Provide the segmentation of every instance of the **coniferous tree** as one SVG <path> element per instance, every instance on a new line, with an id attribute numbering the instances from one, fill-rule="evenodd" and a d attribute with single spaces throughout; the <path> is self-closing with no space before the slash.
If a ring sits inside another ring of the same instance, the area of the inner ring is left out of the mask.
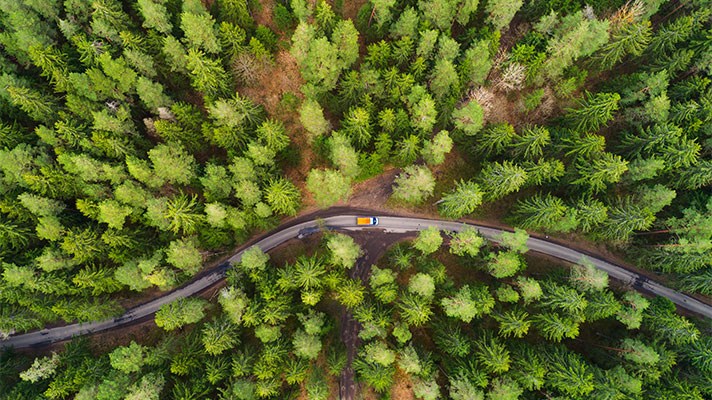
<path id="1" fill-rule="evenodd" d="M 456 183 L 456 188 L 451 192 L 443 195 L 439 209 L 441 215 L 450 218 L 459 218 L 466 214 L 472 213 L 482 203 L 483 193 L 479 185 L 471 181 L 462 181 Z"/>

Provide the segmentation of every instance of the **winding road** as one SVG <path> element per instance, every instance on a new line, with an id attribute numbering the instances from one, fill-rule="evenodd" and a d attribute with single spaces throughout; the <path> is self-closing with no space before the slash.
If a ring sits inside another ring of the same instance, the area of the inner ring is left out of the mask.
<path id="1" fill-rule="evenodd" d="M 144 320 L 151 316 L 163 305 L 176 299 L 201 293 L 222 279 L 226 270 L 232 265 L 240 262 L 244 249 L 216 267 L 183 286 L 163 296 L 129 310 L 124 314 L 116 318 L 98 322 L 62 326 L 13 336 L 1 342 L 0 346 L 10 346 L 15 348 L 38 347 L 61 341 L 70 339 L 74 336 L 103 331 Z M 469 226 L 478 230 L 480 234 L 490 240 L 497 242 L 497 237 L 506 230 L 472 224 L 466 224 L 461 222 L 394 216 L 378 216 L 379 226 L 356 226 L 356 215 L 337 215 L 328 217 L 306 221 L 279 229 L 254 243 L 266 252 L 293 238 L 299 238 L 317 231 L 325 224 L 328 229 L 347 230 L 380 230 L 386 233 L 400 233 L 421 231 L 433 225 L 441 230 L 458 232 Z M 527 244 L 530 250 L 576 264 L 584 256 L 596 267 L 606 272 L 612 277 L 629 284 L 637 290 L 666 297 L 681 308 L 707 317 L 712 319 L 712 306 L 661 285 L 625 268 L 606 261 L 601 258 L 541 238 L 529 237 Z"/>

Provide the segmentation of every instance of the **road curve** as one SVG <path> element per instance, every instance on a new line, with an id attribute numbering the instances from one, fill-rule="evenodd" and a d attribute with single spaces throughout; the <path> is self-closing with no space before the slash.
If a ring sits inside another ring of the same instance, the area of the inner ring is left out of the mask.
<path id="1" fill-rule="evenodd" d="M 124 314 L 116 318 L 103 321 L 57 327 L 13 336 L 1 342 L 0 346 L 17 348 L 38 347 L 52 343 L 70 339 L 74 336 L 103 331 L 142 320 L 152 315 L 163 305 L 177 299 L 202 292 L 223 278 L 226 270 L 232 265 L 240 262 L 244 249 L 210 272 L 163 296 L 129 310 Z M 286 227 L 258 241 L 254 244 L 266 252 L 289 240 L 315 231 L 324 224 L 330 228 L 345 230 L 379 229 L 389 233 L 398 233 L 420 231 L 434 226 L 441 230 L 458 232 L 469 226 L 478 230 L 480 234 L 490 240 L 497 242 L 497 237 L 506 230 L 466 223 L 407 217 L 379 216 L 379 223 L 377 227 L 367 226 L 356 226 L 356 215 L 339 215 L 308 221 Z M 578 263 L 584 256 L 596 267 L 606 272 L 612 277 L 632 285 L 635 289 L 666 297 L 683 309 L 712 318 L 712 307 L 693 298 L 663 286 L 623 267 L 608 262 L 604 260 L 541 238 L 529 237 L 527 244 L 530 250 L 573 263 Z"/>

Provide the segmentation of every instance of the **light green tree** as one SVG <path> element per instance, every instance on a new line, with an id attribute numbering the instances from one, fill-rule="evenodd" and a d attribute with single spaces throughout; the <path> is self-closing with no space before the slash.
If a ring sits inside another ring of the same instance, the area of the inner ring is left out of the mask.
<path id="1" fill-rule="evenodd" d="M 121 230 L 123 227 L 126 217 L 130 215 L 132 211 L 131 207 L 125 206 L 114 200 L 105 200 L 98 204 L 99 215 L 98 216 L 99 221 L 107 224 L 111 228 Z"/>
<path id="2" fill-rule="evenodd" d="M 300 121 L 310 135 L 309 137 L 311 141 L 316 137 L 326 134 L 330 129 L 330 125 L 323 115 L 323 110 L 317 101 L 310 99 L 306 99 L 299 108 Z"/>
<path id="3" fill-rule="evenodd" d="M 147 153 L 151 161 L 155 175 L 165 182 L 186 185 L 195 177 L 196 162 L 193 156 L 187 153 L 185 149 L 178 143 L 174 142 L 170 142 L 166 144 L 160 144 L 156 146 Z"/>
<path id="4" fill-rule="evenodd" d="M 442 298 L 440 302 L 446 315 L 450 317 L 456 318 L 466 323 L 470 323 L 473 319 L 490 313 L 495 304 L 495 299 L 489 292 L 486 286 L 476 287 L 471 288 L 470 286 L 464 285 L 453 294 Z"/>
<path id="5" fill-rule="evenodd" d="M 162 33 L 167 34 L 171 31 L 172 25 L 166 7 L 160 2 L 153 0 L 138 0 L 137 3 L 139 10 L 144 20 L 142 25 L 146 28 L 152 28 Z"/>
<path id="6" fill-rule="evenodd" d="M 269 255 L 265 253 L 257 246 L 252 246 L 244 251 L 241 257 L 240 268 L 246 271 L 250 271 L 259 272 L 263 271 L 266 267 L 269 259 Z"/>
<path id="7" fill-rule="evenodd" d="M 166 252 L 166 261 L 172 265 L 184 271 L 190 275 L 195 274 L 201 268 L 202 257 L 193 238 L 185 238 L 183 239 L 175 240 L 171 242 Z"/>
<path id="8" fill-rule="evenodd" d="M 421 230 L 416 238 L 413 243 L 413 247 L 421 251 L 424 255 L 428 255 L 438 250 L 443 242 L 443 239 L 439 229 L 435 226 L 431 226 L 424 230 Z"/>
<path id="9" fill-rule="evenodd" d="M 289 181 L 281 177 L 276 179 L 270 179 L 265 190 L 265 199 L 275 213 L 281 213 L 289 215 L 296 215 L 300 200 L 300 194 L 298 189 Z"/>
<path id="10" fill-rule="evenodd" d="M 570 279 L 573 286 L 582 291 L 599 292 L 607 288 L 608 284 L 608 274 L 604 271 L 596 268 L 589 259 L 582 257 L 578 264 L 571 267 Z"/>
<path id="11" fill-rule="evenodd" d="M 453 234 L 450 243 L 450 252 L 457 255 L 461 256 L 466 254 L 472 257 L 475 257 L 484 243 L 484 238 L 480 236 L 477 230 L 469 226 L 464 226 L 461 231 Z"/>
<path id="12" fill-rule="evenodd" d="M 327 239 L 326 245 L 330 252 L 331 262 L 335 265 L 345 268 L 351 268 L 362 253 L 360 246 L 356 243 L 352 237 L 342 234 L 334 234 Z"/>
<path id="13" fill-rule="evenodd" d="M 222 309 L 226 316 L 233 324 L 237 325 L 241 324 L 243 315 L 249 304 L 249 300 L 242 290 L 231 286 L 222 289 L 219 293 L 218 301 L 222 307 Z"/>
<path id="14" fill-rule="evenodd" d="M 205 300 L 197 298 L 179 298 L 169 303 L 162 305 L 156 314 L 155 319 L 156 325 L 168 331 L 174 330 L 180 328 L 184 325 L 194 323 L 203 318 L 204 314 L 204 310 L 207 305 Z"/>
<path id="15" fill-rule="evenodd" d="M 358 152 L 354 149 L 349 140 L 344 134 L 335 132 L 329 139 L 328 142 L 330 152 L 329 156 L 332 163 L 338 167 L 341 172 L 345 177 L 352 178 L 356 177 L 360 172 L 360 168 L 358 164 Z"/>
<path id="16" fill-rule="evenodd" d="M 307 176 L 306 187 L 309 192 L 311 192 L 317 204 L 323 208 L 327 208 L 340 201 L 345 201 L 351 195 L 350 179 L 338 171 L 329 169 L 312 169 Z"/>
<path id="17" fill-rule="evenodd" d="M 523 0 L 496 0 L 492 1 L 488 1 L 486 5 L 485 11 L 488 16 L 486 21 L 491 24 L 495 30 L 501 30 L 509 25 L 510 22 L 523 3 Z"/>
<path id="18" fill-rule="evenodd" d="M 111 366 L 115 369 L 128 374 L 140 371 L 145 361 L 144 357 L 145 355 L 143 346 L 132 341 L 128 346 L 120 346 L 113 350 L 109 355 Z"/>
<path id="19" fill-rule="evenodd" d="M 443 195 L 439 208 L 440 214 L 445 217 L 456 219 L 462 217 L 463 215 L 472 213 L 482 203 L 483 195 L 479 185 L 471 181 L 460 180 L 452 191 Z"/>
<path id="20" fill-rule="evenodd" d="M 513 232 L 502 232 L 499 236 L 500 243 L 507 248 L 512 251 L 522 254 L 528 252 L 527 243 L 529 237 L 528 233 L 524 230 L 519 228 L 515 228 Z"/>
<path id="21" fill-rule="evenodd" d="M 443 130 L 439 132 L 429 141 L 425 141 L 422 151 L 423 158 L 430 165 L 438 165 L 443 162 L 447 153 L 449 153 L 453 146 L 453 142 L 448 132 Z"/>
<path id="22" fill-rule="evenodd" d="M 59 354 L 53 352 L 50 358 L 49 356 L 40 358 L 36 358 L 28 369 L 20 373 L 19 376 L 23 381 L 34 383 L 47 378 L 55 374 L 55 373 L 60 361 Z"/>
<path id="23" fill-rule="evenodd" d="M 217 29 L 215 22 L 210 14 L 204 11 L 198 13 L 190 12 L 182 12 L 181 17 L 180 26 L 185 35 L 185 41 L 190 49 L 201 49 L 213 54 L 220 52 L 220 45 L 217 36 Z"/>
<path id="24" fill-rule="evenodd" d="M 429 275 L 424 273 L 418 273 L 412 276 L 411 275 L 408 285 L 408 290 L 412 293 L 423 297 L 427 299 L 432 298 L 435 290 L 435 286 L 433 278 Z"/>
<path id="25" fill-rule="evenodd" d="M 495 254 L 491 254 L 489 258 L 489 262 L 487 265 L 487 270 L 494 277 L 499 279 L 512 276 L 518 272 L 521 269 L 522 265 L 520 256 L 516 252 L 510 251 L 504 251 Z"/>
<path id="26" fill-rule="evenodd" d="M 435 185 L 431 170 L 423 166 L 409 166 L 404 168 L 402 173 L 398 175 L 394 181 L 393 192 L 393 198 L 399 200 L 409 203 L 418 203 L 431 195 Z"/>
<path id="27" fill-rule="evenodd" d="M 295 332 L 292 342 L 294 349 L 294 354 L 298 357 L 309 359 L 315 359 L 321 350 L 322 346 L 319 336 L 307 334 L 304 330 L 300 329 Z"/>

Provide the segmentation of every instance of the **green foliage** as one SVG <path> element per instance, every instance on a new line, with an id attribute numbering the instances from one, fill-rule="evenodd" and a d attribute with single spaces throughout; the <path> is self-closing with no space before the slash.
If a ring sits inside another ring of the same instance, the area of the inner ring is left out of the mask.
<path id="1" fill-rule="evenodd" d="M 427 229 L 420 231 L 416 239 L 414 240 L 413 245 L 414 248 L 420 251 L 425 255 L 428 255 L 438 250 L 443 242 L 443 239 L 439 230 L 439 229 L 433 226 L 427 227 Z"/>
<path id="2" fill-rule="evenodd" d="M 408 290 L 412 293 L 420 296 L 424 298 L 432 298 L 435 288 L 434 282 L 433 278 L 429 275 L 424 273 L 418 273 L 411 277 L 409 281 Z"/>
<path id="3" fill-rule="evenodd" d="M 621 98 L 618 93 L 599 93 L 593 94 L 586 92 L 582 100 L 578 100 L 578 109 L 568 109 L 570 118 L 575 125 L 577 130 L 582 131 L 598 130 L 601 125 L 605 126 L 607 122 L 613 118 L 613 113 L 618 110 L 618 102 Z"/>
<path id="4" fill-rule="evenodd" d="M 300 194 L 298 189 L 289 181 L 283 178 L 276 179 L 270 179 L 267 187 L 265 190 L 265 199 L 275 213 L 283 213 L 289 215 L 296 215 L 300 200 Z"/>
<path id="5" fill-rule="evenodd" d="M 332 264 L 345 268 L 351 268 L 362 253 L 360 246 L 356 243 L 352 237 L 341 234 L 336 234 L 329 237 L 326 244 L 330 252 Z"/>
<path id="6" fill-rule="evenodd" d="M 168 331 L 174 330 L 182 327 L 187 324 L 191 324 L 197 322 L 203 318 L 204 314 L 204 309 L 208 303 L 205 300 L 196 298 L 180 298 L 169 303 L 162 305 L 156 314 L 155 319 L 156 325 Z"/>
<path id="7" fill-rule="evenodd" d="M 450 252 L 461 256 L 466 254 L 471 257 L 475 257 L 479 253 L 480 249 L 484 243 L 484 239 L 479 235 L 478 231 L 473 228 L 465 225 L 462 230 L 452 235 L 450 242 Z"/>
<path id="8" fill-rule="evenodd" d="M 495 162 L 486 165 L 480 174 L 479 180 L 485 193 L 485 197 L 490 200 L 494 200 L 512 192 L 518 191 L 527 180 L 527 173 L 523 168 L 508 161 L 504 161 L 503 163 Z"/>
<path id="9" fill-rule="evenodd" d="M 489 292 L 486 286 L 470 288 L 468 285 L 464 285 L 455 293 L 452 296 L 441 298 L 441 304 L 446 315 L 450 317 L 457 318 L 466 323 L 471 322 L 473 318 L 477 318 L 490 313 L 495 303 L 494 297 Z"/>
<path id="10" fill-rule="evenodd" d="M 452 119 L 455 127 L 469 136 L 474 136 L 481 130 L 484 125 L 483 118 L 483 111 L 481 106 L 475 101 L 470 101 L 463 107 L 455 110 L 452 114 Z"/>
<path id="11" fill-rule="evenodd" d="M 402 173 L 397 176 L 394 182 L 393 193 L 393 199 L 400 200 L 409 203 L 419 203 L 431 195 L 435 185 L 434 179 L 431 172 L 427 167 L 419 166 L 409 166 L 404 168 Z"/>
<path id="12" fill-rule="evenodd" d="M 144 364 L 144 350 L 142 346 L 132 341 L 128 346 L 122 347 L 118 347 L 114 350 L 109 355 L 112 368 L 128 374 L 138 372 Z"/>

